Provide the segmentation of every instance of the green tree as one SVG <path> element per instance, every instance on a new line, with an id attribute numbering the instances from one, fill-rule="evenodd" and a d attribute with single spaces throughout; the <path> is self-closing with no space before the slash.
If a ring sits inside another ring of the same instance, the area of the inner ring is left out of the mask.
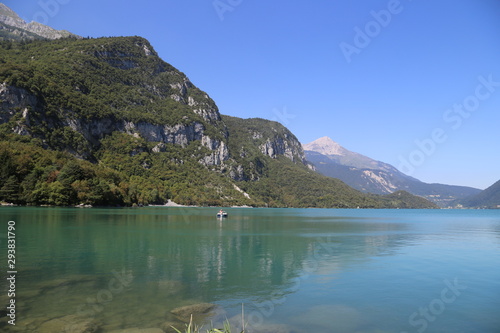
<path id="1" fill-rule="evenodd" d="M 18 203 L 19 201 L 19 191 L 20 187 L 17 178 L 13 175 L 8 178 L 0 189 L 0 200 L 4 200 L 9 202 Z"/>

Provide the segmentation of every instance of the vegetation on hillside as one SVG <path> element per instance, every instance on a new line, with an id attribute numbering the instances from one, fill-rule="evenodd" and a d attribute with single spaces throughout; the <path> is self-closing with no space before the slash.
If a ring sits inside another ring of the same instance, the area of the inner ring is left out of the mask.
<path id="1" fill-rule="evenodd" d="M 164 204 L 169 200 L 186 205 L 217 206 L 242 205 L 276 207 L 434 207 L 429 202 L 422 202 L 410 195 L 387 197 L 362 194 L 338 180 L 319 175 L 304 165 L 298 143 L 292 133 L 278 123 L 260 119 L 242 119 L 220 115 L 214 102 L 188 80 L 186 76 L 159 58 L 146 40 L 138 37 L 75 39 L 70 38 L 51 41 L 16 42 L 6 41 L 0 43 L 0 84 L 18 89 L 24 107 L 9 100 L 0 100 L 0 155 L 3 163 L 0 169 L 0 201 L 32 205 L 131 205 Z M 213 152 L 197 138 L 183 144 L 154 141 L 112 126 L 123 121 L 153 125 L 169 126 L 201 124 L 204 134 L 227 145 L 230 157 L 216 166 L 200 163 Z M 262 145 L 272 142 L 292 147 L 290 156 L 263 154 Z M 72 125 L 85 122 L 95 127 L 84 132 L 76 131 Z"/>
<path id="2" fill-rule="evenodd" d="M 122 37 L 118 38 L 80 39 L 69 38 L 50 41 L 44 40 L 18 43 L 7 41 L 1 43 L 2 58 L 0 60 L 0 81 L 26 90 L 43 100 L 43 114 L 38 110 L 32 110 L 34 119 L 39 121 L 30 127 L 34 134 L 47 136 L 52 124 L 42 122 L 48 118 L 56 125 L 58 120 L 65 118 L 102 119 L 123 120 L 164 125 L 188 124 L 195 121 L 205 124 L 206 129 L 214 138 L 221 137 L 221 133 L 208 123 L 188 105 L 188 99 L 202 107 L 217 109 L 215 103 L 202 92 L 191 84 L 185 75 L 159 58 L 149 43 L 141 37 Z M 176 94 L 180 102 L 172 98 Z"/>
<path id="3" fill-rule="evenodd" d="M 500 208 L 500 180 L 495 183 L 486 189 L 482 191 L 478 194 L 459 201 L 455 202 L 455 205 L 460 205 L 464 207 L 477 208 L 490 208 L 496 209 Z"/>
<path id="4" fill-rule="evenodd" d="M 164 204 L 169 200 L 186 205 L 219 206 L 242 205 L 255 204 L 235 189 L 229 179 L 207 169 L 192 159 L 187 158 L 189 150 L 198 150 L 194 144 L 185 150 L 172 144 L 169 152 L 155 153 L 151 151 L 151 144 L 122 133 L 116 133 L 104 140 L 103 146 L 97 154 L 100 158 L 98 164 L 76 158 L 69 153 L 45 149 L 26 138 L 14 135 L 7 139 L 2 135 L 0 143 L 0 157 L 3 162 L 0 168 L 0 201 L 32 205 L 118 205 L 133 205 Z"/>
<path id="5" fill-rule="evenodd" d="M 424 199 L 402 191 L 392 195 L 384 196 L 369 194 L 365 194 L 350 187 L 340 180 L 320 175 L 301 162 L 295 163 L 283 156 L 273 159 L 262 154 L 258 147 L 270 137 L 286 137 L 293 139 L 294 135 L 279 123 L 257 118 L 251 119 L 242 119 L 234 117 L 222 116 L 228 128 L 229 136 L 228 142 L 230 148 L 234 153 L 234 159 L 240 162 L 246 170 L 253 171 L 256 179 L 238 182 L 238 186 L 244 190 L 253 198 L 258 198 L 258 205 L 266 207 L 307 207 L 332 208 L 436 208 L 437 206 Z"/>

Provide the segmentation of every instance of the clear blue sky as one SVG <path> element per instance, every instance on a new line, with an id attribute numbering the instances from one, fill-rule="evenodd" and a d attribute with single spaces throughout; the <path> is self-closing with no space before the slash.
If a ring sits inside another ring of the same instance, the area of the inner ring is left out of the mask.
<path id="1" fill-rule="evenodd" d="M 394 165 L 423 181 L 472 186 L 484 189 L 500 179 L 500 2 L 496 0 L 447 0 L 431 1 L 419 0 L 307 1 L 193 0 L 146 1 L 90 0 L 4 0 L 5 4 L 13 9 L 26 21 L 37 19 L 57 29 L 65 29 L 82 36 L 94 37 L 139 35 L 148 39 L 162 58 L 188 75 L 192 82 L 205 91 L 217 102 L 221 113 L 245 118 L 258 117 L 282 121 L 304 144 L 327 135 L 348 149 Z"/>

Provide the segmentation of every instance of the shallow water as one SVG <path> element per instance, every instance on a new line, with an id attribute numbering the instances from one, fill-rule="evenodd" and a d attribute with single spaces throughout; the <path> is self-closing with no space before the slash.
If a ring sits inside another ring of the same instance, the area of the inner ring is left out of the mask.
<path id="1" fill-rule="evenodd" d="M 210 318 L 216 327 L 226 317 L 235 325 L 241 325 L 242 303 L 248 332 L 371 332 L 500 332 L 500 210 L 378 210 L 266 209 L 227 208 L 230 217 L 221 221 L 215 218 L 216 209 L 151 207 L 134 209 L 92 209 L 1 207 L 0 211 L 2 279 L 6 288 L 7 266 L 7 220 L 16 221 L 16 327 L 6 324 L 8 317 L 1 318 L 0 331 L 51 332 L 76 322 L 76 331 L 90 322 L 103 333 L 132 328 L 161 328 L 172 324 L 182 327 L 182 320 L 171 313 L 175 307 L 210 302 L 219 306 L 209 317 L 195 318 L 207 326 Z M 8 300 L 6 293 L 2 291 L 1 302 Z"/>

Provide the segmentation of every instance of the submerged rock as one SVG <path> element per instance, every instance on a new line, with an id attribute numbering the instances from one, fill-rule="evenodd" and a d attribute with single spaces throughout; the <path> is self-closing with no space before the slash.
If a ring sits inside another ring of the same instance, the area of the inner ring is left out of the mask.
<path id="1" fill-rule="evenodd" d="M 19 299 L 28 300 L 30 300 L 37 297 L 41 295 L 42 291 L 41 289 L 30 289 L 28 290 L 22 290 L 21 292 L 17 293 Z"/>
<path id="2" fill-rule="evenodd" d="M 40 290 L 45 291 L 65 286 L 69 286 L 81 284 L 86 283 L 93 283 L 97 282 L 95 277 L 86 275 L 73 275 L 71 276 L 45 281 L 41 283 L 37 286 Z"/>
<path id="3" fill-rule="evenodd" d="M 41 324 L 37 330 L 38 333 L 57 333 L 61 332 L 68 333 L 93 333 L 98 331 L 100 327 L 100 323 L 94 319 L 90 318 L 83 318 L 76 315 L 70 315 L 66 316 L 49 320 Z"/>
<path id="4" fill-rule="evenodd" d="M 25 318 L 21 317 L 20 319 L 16 318 L 15 326 L 15 330 L 13 331 L 24 332 L 37 332 L 37 329 L 45 320 L 41 318 Z M 5 325 L 7 328 L 7 324 L 11 328 L 13 326 L 9 324 L 6 322 L 11 318 L 7 317 L 3 319 L 5 319 Z M 0 319 L 0 332 L 4 332 L 2 330 L 2 324 Z"/>
<path id="5" fill-rule="evenodd" d="M 158 328 L 129 328 L 125 329 L 115 330 L 108 332 L 111 333 L 164 333 L 164 331 L 162 329 Z"/>
<path id="6" fill-rule="evenodd" d="M 8 297 L 7 293 L 3 293 L 1 294 L 0 295 L 0 303 L 1 309 L 2 309 L 10 303 L 10 297 Z"/>
<path id="7" fill-rule="evenodd" d="M 171 313 L 175 315 L 175 317 L 181 321 L 186 323 L 190 322 L 191 316 L 193 317 L 193 321 L 198 322 L 216 314 L 217 305 L 209 303 L 200 303 L 172 309 Z"/>

